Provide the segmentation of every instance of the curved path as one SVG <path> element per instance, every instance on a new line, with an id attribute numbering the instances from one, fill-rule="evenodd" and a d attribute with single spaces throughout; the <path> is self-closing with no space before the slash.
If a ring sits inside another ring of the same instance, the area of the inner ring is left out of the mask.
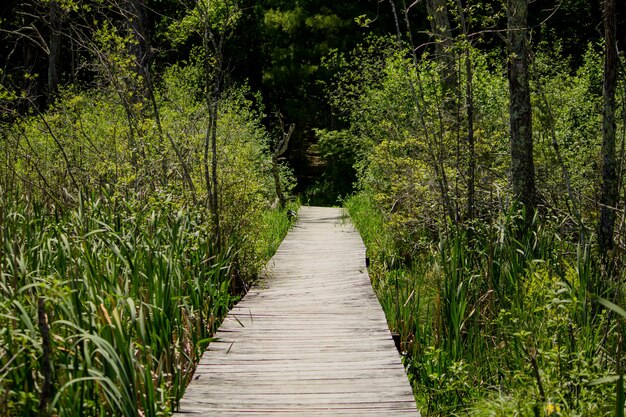
<path id="1" fill-rule="evenodd" d="M 342 218 L 341 209 L 310 207 L 301 207 L 296 225 L 289 233 L 268 265 L 266 279 L 256 286 L 231 310 L 216 335 L 220 341 L 212 342 L 203 356 L 181 403 L 179 416 L 231 416 L 242 415 L 277 416 L 419 416 L 409 382 L 387 326 L 384 314 L 372 290 L 365 263 L 365 248 L 357 231 Z"/>

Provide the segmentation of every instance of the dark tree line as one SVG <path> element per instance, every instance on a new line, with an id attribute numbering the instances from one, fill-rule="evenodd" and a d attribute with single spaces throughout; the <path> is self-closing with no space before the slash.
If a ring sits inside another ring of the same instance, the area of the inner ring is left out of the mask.
<path id="1" fill-rule="evenodd" d="M 375 1 L 292 1 L 265 0 L 251 3 L 242 2 L 242 15 L 239 29 L 234 31 L 230 45 L 225 51 L 226 75 L 236 80 L 247 80 L 254 90 L 261 91 L 268 110 L 280 112 L 297 125 L 289 157 L 295 165 L 296 173 L 304 179 L 320 172 L 311 168 L 306 156 L 310 142 L 315 141 L 312 128 L 336 128 L 340 122 L 333 117 L 325 99 L 323 85 L 318 82 L 330 76 L 320 65 L 321 58 L 333 48 L 349 50 L 370 34 L 391 33 L 395 31 L 390 9 L 386 4 Z M 150 84 L 159 78 L 159 69 L 186 56 L 201 39 L 195 38 L 175 48 L 169 44 L 164 30 L 170 22 L 181 18 L 194 2 L 132 0 L 97 2 L 88 9 L 84 6 L 90 3 L 65 0 L 21 2 L 10 0 L 3 4 L 0 14 L 2 21 L 2 84 L 26 92 L 25 99 L 4 109 L 4 113 L 13 110 L 24 111 L 34 104 L 41 109 L 50 103 L 59 85 L 93 83 L 93 75 L 85 55 L 89 47 L 77 34 L 89 35 L 92 21 L 107 18 L 125 21 L 136 41 L 129 52 L 134 54 L 138 72 L 142 75 L 141 91 L 150 92 Z M 554 0 L 547 2 L 530 2 L 527 17 L 533 36 L 532 41 L 559 40 L 575 62 L 581 58 L 586 42 L 600 39 L 600 3 L 581 0 Z M 409 12 L 414 41 L 419 53 L 428 50 L 428 33 L 433 34 L 443 42 L 435 42 L 436 55 L 451 56 L 443 51 L 451 46 L 447 42 L 462 29 L 450 27 L 445 1 L 430 0 L 413 5 Z M 479 4 L 485 20 L 494 20 L 491 30 L 505 30 L 507 20 L 493 14 L 500 9 L 498 2 L 486 1 Z M 484 29 L 482 20 L 475 18 L 467 22 L 466 28 L 468 35 Z M 486 48 L 499 48 L 498 36 L 483 36 L 480 42 Z M 354 21 L 361 16 L 372 23 L 360 25 Z M 450 71 L 446 82 L 454 83 L 454 72 Z M 277 124 L 268 117 L 268 127 L 279 128 Z M 619 25 L 617 37 L 623 37 L 623 25 Z M 510 32 L 511 42 L 521 37 Z M 509 13 L 509 18 L 517 18 L 518 13 Z M 618 9 L 618 19 L 623 19 L 623 13 Z M 466 2 L 459 0 L 459 6 L 466 7 Z"/>
<path id="2" fill-rule="evenodd" d="M 326 100 L 322 81 L 332 76 L 320 64 L 321 58 L 333 49 L 348 51 L 370 34 L 395 33 L 392 11 L 384 1 L 296 1 L 264 0 L 259 2 L 241 4 L 241 16 L 229 42 L 223 46 L 221 78 L 248 82 L 254 91 L 260 91 L 268 113 L 278 112 L 297 127 L 287 155 L 304 187 L 311 184 L 322 173 L 323 166 L 311 162 L 316 152 L 311 146 L 316 140 L 313 128 L 340 128 L 342 122 L 333 113 Z M 106 0 L 93 2 L 61 0 L 19 2 L 7 0 L 0 10 L 2 24 L 0 57 L 3 62 L 1 84 L 10 91 L 20 91 L 19 98 L 2 104 L 5 119 L 14 111 L 23 113 L 34 106 L 42 110 L 53 101 L 59 87 L 67 85 L 90 85 L 97 82 L 89 56 L 93 46 L 88 42 L 94 22 L 106 19 L 123 23 L 135 40 L 127 52 L 133 56 L 140 81 L 134 87 L 133 99 L 151 100 L 152 89 L 161 69 L 185 57 L 202 42 L 202 36 L 193 37 L 174 47 L 168 38 L 166 28 L 196 6 L 194 1 Z M 522 126 L 529 125 L 528 97 L 519 96 L 528 82 L 524 57 L 538 41 L 559 42 L 574 64 L 580 60 L 588 43 L 602 38 L 602 8 L 599 1 L 573 0 L 553 0 L 545 2 L 508 1 L 504 10 L 499 1 L 485 0 L 474 5 L 472 16 L 459 26 L 450 24 L 450 13 L 457 17 L 470 4 L 465 1 L 428 0 L 421 2 L 395 2 L 399 11 L 406 8 L 413 44 L 418 54 L 434 49 L 434 56 L 445 61 L 443 78 L 451 91 L 455 88 L 456 80 L 451 41 L 464 32 L 479 48 L 499 50 L 505 37 L 508 48 L 513 106 L 527 109 L 511 114 L 511 123 L 515 125 L 511 139 L 512 151 L 515 155 L 532 145 L 529 141 L 532 132 Z M 520 160 L 512 166 L 513 189 L 527 204 L 533 205 L 531 160 Z M 613 13 L 617 22 L 624 22 L 624 5 L 619 1 Z M 619 46 L 625 34 L 623 24 L 617 24 L 614 37 Z M 270 129 L 280 130 L 276 121 L 268 117 L 266 123 Z"/>

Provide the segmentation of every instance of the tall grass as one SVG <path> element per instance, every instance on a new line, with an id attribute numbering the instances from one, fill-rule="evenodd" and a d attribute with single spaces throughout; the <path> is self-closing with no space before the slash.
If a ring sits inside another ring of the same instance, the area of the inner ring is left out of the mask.
<path id="1" fill-rule="evenodd" d="M 211 335 L 237 295 L 231 294 L 231 264 L 236 248 L 222 253 L 216 252 L 207 229 L 206 215 L 202 210 L 183 206 L 164 195 L 147 203 L 127 202 L 108 195 L 81 197 L 73 210 L 62 211 L 46 208 L 24 198 L 0 194 L 1 221 L 0 294 L 0 415 L 111 416 L 167 416 L 176 406 Z"/>
<path id="2" fill-rule="evenodd" d="M 260 257 L 266 261 L 273 256 L 295 220 L 286 214 L 289 209 L 296 213 L 300 206 L 300 201 L 296 200 L 288 203 L 284 209 L 266 210 L 263 214 L 262 222 L 264 226 L 260 233 L 256 237 L 255 244 Z"/>
<path id="3" fill-rule="evenodd" d="M 578 415 L 589 416 L 614 415 L 616 363 L 621 360 L 620 338 L 615 317 L 596 303 L 590 291 L 599 279 L 589 247 L 560 237 L 560 224 L 554 219 L 534 219 L 530 228 L 519 212 L 503 212 L 490 222 L 477 222 L 470 228 L 449 227 L 431 247 L 401 261 L 394 258 L 395 244 L 383 213 L 378 210 L 368 195 L 362 192 L 347 200 L 345 206 L 363 237 L 371 259 L 370 272 L 375 290 L 387 315 L 390 328 L 400 333 L 406 367 L 423 414 L 441 416 L 455 415 L 508 416 Z"/>

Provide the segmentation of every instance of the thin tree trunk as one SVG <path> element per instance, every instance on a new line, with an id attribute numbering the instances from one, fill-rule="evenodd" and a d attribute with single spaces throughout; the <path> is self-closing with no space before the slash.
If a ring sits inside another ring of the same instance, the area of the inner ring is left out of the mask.
<path id="1" fill-rule="evenodd" d="M 206 88 L 206 100 L 209 112 L 209 117 L 204 146 L 204 167 L 208 204 L 210 212 L 216 246 L 221 249 L 221 235 L 219 214 L 218 175 L 217 134 L 217 121 L 219 113 L 219 104 L 224 66 L 223 53 L 223 46 L 225 38 L 225 32 L 221 33 L 218 40 L 208 25 L 208 10 L 200 10 L 204 15 L 205 22 L 203 43 L 207 56 L 205 64 Z M 207 58 L 212 51 L 215 56 L 216 61 L 213 67 Z M 209 153 L 211 154 L 209 163 Z"/>
<path id="2" fill-rule="evenodd" d="M 468 124 L 468 134 L 467 138 L 468 146 L 468 162 L 467 179 L 468 183 L 467 196 L 467 215 L 470 222 L 475 218 L 475 172 L 476 168 L 475 145 L 474 124 L 473 79 L 472 67 L 469 49 L 468 47 L 465 52 L 466 68 L 466 100 Z"/>
<path id="3" fill-rule="evenodd" d="M 279 172 L 279 161 L 283 154 L 287 151 L 289 142 L 295 128 L 295 124 L 291 124 L 287 132 L 285 129 L 284 124 L 279 114 L 279 119 L 282 130 L 282 137 L 276 147 L 272 156 L 272 173 L 274 180 L 277 197 L 279 200 L 280 208 L 284 208 L 286 205 L 286 199 L 283 192 Z"/>
<path id="4" fill-rule="evenodd" d="M 510 100 L 509 108 L 510 114 L 511 176 L 514 198 L 526 207 L 527 221 L 531 220 L 536 207 L 535 175 L 534 170 L 532 133 L 532 113 L 530 100 L 529 77 L 529 50 L 527 30 L 528 0 L 508 0 L 508 37 L 509 59 L 508 71 Z"/>
<path id="5" fill-rule="evenodd" d="M 424 101 L 424 93 L 418 77 L 417 89 L 414 84 L 408 67 L 404 67 L 405 72 L 416 108 L 416 118 L 421 126 L 426 141 L 430 159 L 432 160 L 433 168 L 435 172 L 435 177 L 440 190 L 443 209 L 452 221 L 456 220 L 454 210 L 449 198 L 447 177 L 442 163 L 441 150 L 441 145 L 437 150 L 435 146 L 443 144 L 435 144 L 428 127 L 424 116 L 425 110 L 423 105 Z M 417 57 L 413 44 L 408 16 L 408 12 L 403 1 L 405 22 L 407 26 L 410 46 L 411 46 L 413 63 L 417 76 L 419 76 Z M 389 0 L 394 18 L 396 29 L 396 34 L 399 47 L 402 47 L 402 36 L 399 22 L 394 0 Z"/>
<path id="6" fill-rule="evenodd" d="M 218 107 L 218 98 L 213 96 L 211 93 L 207 93 L 207 99 L 209 107 L 209 117 L 205 139 L 204 148 L 204 170 L 208 204 L 211 215 L 211 220 L 216 243 L 219 248 L 221 244 L 221 240 L 219 222 L 218 195 L 218 177 L 217 168 L 218 164 L 217 155 L 217 120 L 219 108 Z M 215 90 L 213 94 L 217 95 L 220 88 L 216 85 Z"/>
<path id="7" fill-rule="evenodd" d="M 50 37 L 48 61 L 47 100 L 48 104 L 52 103 L 58 90 L 60 75 L 60 67 L 62 40 L 61 33 L 62 26 L 61 19 L 61 10 L 56 0 L 51 0 L 49 6 L 50 31 L 51 29 Z"/>
<path id="8" fill-rule="evenodd" d="M 615 220 L 615 209 L 617 205 L 618 195 L 616 148 L 615 95 L 617 80 L 617 54 L 615 4 L 614 0 L 604 0 L 605 61 L 604 66 L 604 74 L 603 97 L 604 105 L 602 154 L 603 164 L 602 168 L 601 211 L 598 234 L 600 251 L 603 255 L 613 248 L 613 239 Z"/>
<path id="9" fill-rule="evenodd" d="M 129 114 L 129 126 L 132 138 L 131 142 L 135 144 L 135 153 L 141 156 L 144 161 L 146 158 L 144 144 L 142 140 L 143 133 L 138 124 L 134 130 L 131 126 L 132 120 L 140 121 L 146 114 L 150 100 L 149 69 L 152 58 L 149 39 L 145 0 L 124 0 L 122 4 L 122 12 L 126 19 L 128 30 L 134 41 L 131 45 L 131 53 L 134 58 L 135 70 L 139 77 L 138 83 L 131 83 L 131 91 L 126 92 L 129 98 L 130 103 L 127 111 Z M 134 112 L 134 104 L 141 104 L 138 112 Z M 139 175 L 135 185 L 139 184 Z M 138 165 L 137 156 L 134 164 Z M 136 135 L 140 137 L 135 140 Z"/>
<path id="10" fill-rule="evenodd" d="M 211 214 L 215 231 L 215 237 L 218 248 L 221 248 L 221 235 L 219 214 L 218 175 L 217 135 L 218 102 L 220 93 L 219 80 L 217 80 L 216 84 L 214 101 L 211 118 L 212 127 L 211 136 L 211 170 L 212 188 L 213 192 L 211 196 L 212 200 L 211 207 Z M 219 74 L 218 78 L 222 76 Z"/>
<path id="11" fill-rule="evenodd" d="M 430 17 L 431 30 L 435 38 L 435 49 L 436 59 L 440 62 L 441 66 L 440 71 L 444 86 L 444 101 L 449 93 L 457 91 L 457 74 L 455 66 L 455 58 L 452 49 L 453 44 L 452 33 L 448 15 L 447 4 L 447 0 L 427 0 L 427 10 Z M 456 93 L 452 96 L 456 97 Z"/>
<path id="12" fill-rule="evenodd" d="M 148 20 L 146 10 L 145 0 L 126 0 L 125 5 L 125 12 L 129 30 L 134 38 L 134 42 L 131 46 L 131 52 L 134 57 L 137 72 L 142 78 L 140 82 L 143 87 L 147 87 L 137 92 L 137 97 L 143 97 L 147 102 L 148 96 L 149 68 L 152 61 L 152 57 L 148 29 Z"/>
<path id="13" fill-rule="evenodd" d="M 443 160 L 446 147 L 443 139 L 446 135 L 447 126 L 451 125 L 456 126 L 457 136 L 457 154 L 456 162 L 457 172 L 459 171 L 460 155 L 460 120 L 459 115 L 460 92 L 458 82 L 459 78 L 456 63 L 456 55 L 453 50 L 454 42 L 450 23 L 448 15 L 447 0 L 428 0 L 426 4 L 432 32 L 435 42 L 435 58 L 438 62 L 442 88 L 441 102 L 442 106 L 437 108 L 439 123 L 439 130 L 435 136 L 438 140 L 438 148 L 437 152 L 440 168 L 440 173 L 447 195 L 449 188 Z M 449 201 L 451 217 L 455 224 L 460 220 L 458 180 L 455 180 L 455 196 L 454 201 Z M 404 14 L 408 35 L 412 48 L 414 48 L 408 16 L 408 11 L 403 0 Z"/>
<path id="14" fill-rule="evenodd" d="M 467 175 L 467 219 L 471 222 L 475 216 L 475 169 L 476 165 L 475 154 L 474 115 L 473 88 L 473 76 L 470 47 L 467 43 L 464 48 L 465 67 L 466 77 L 466 100 L 467 126 L 468 130 L 467 135 L 467 156 L 468 160 Z M 457 9 L 463 33 L 465 37 L 465 42 L 470 42 L 467 38 L 468 33 L 468 29 L 464 11 L 460 0 L 457 0 Z"/>

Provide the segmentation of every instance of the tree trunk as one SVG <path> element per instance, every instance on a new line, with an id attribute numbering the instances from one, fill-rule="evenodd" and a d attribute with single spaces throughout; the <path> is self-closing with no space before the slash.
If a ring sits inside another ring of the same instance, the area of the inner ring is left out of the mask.
<path id="1" fill-rule="evenodd" d="M 221 234 L 219 214 L 219 199 L 218 188 L 219 184 L 218 177 L 217 135 L 218 101 L 220 97 L 220 88 L 219 86 L 220 80 L 216 80 L 217 86 L 215 90 L 214 104 L 211 113 L 212 126 L 211 139 L 211 149 L 212 153 L 211 162 L 211 170 L 212 188 L 213 192 L 211 196 L 211 214 L 215 231 L 215 237 L 218 248 L 221 248 L 222 239 Z M 218 76 L 221 77 L 221 71 Z"/>
<path id="2" fill-rule="evenodd" d="M 207 193 L 208 207 L 211 214 L 211 219 L 216 245 L 219 249 L 221 246 L 221 238 L 219 217 L 218 178 L 217 137 L 217 120 L 219 112 L 219 97 L 220 93 L 219 78 L 219 74 L 214 78 L 215 85 L 212 93 L 208 91 L 206 99 L 209 109 L 209 117 L 205 139 L 204 148 L 204 170 Z M 209 82 L 211 73 L 207 72 L 207 82 Z M 208 90 L 211 85 L 207 85 Z"/>
<path id="3" fill-rule="evenodd" d="M 279 200 L 280 208 L 284 208 L 286 205 L 286 199 L 282 189 L 279 172 L 279 161 L 282 156 L 287 151 L 289 142 L 295 128 L 295 124 L 290 125 L 287 132 L 281 117 L 279 114 L 279 119 L 282 131 L 282 137 L 275 148 L 272 157 L 272 174 L 274 179 L 276 192 L 278 200 Z"/>
<path id="4" fill-rule="evenodd" d="M 209 117 L 204 144 L 204 170 L 207 193 L 208 207 L 210 211 L 214 237 L 217 248 L 220 249 L 222 241 L 220 226 L 219 209 L 217 138 L 217 121 L 219 114 L 219 101 L 221 97 L 222 81 L 224 70 L 224 61 L 223 48 L 226 34 L 223 32 L 219 33 L 219 37 L 213 32 L 209 25 L 209 11 L 199 8 L 200 12 L 204 21 L 203 45 L 207 57 L 205 61 L 205 97 L 209 113 Z M 213 64 L 209 59 L 212 53 L 215 59 Z M 209 152 L 211 156 L 209 161 Z"/>
<path id="5" fill-rule="evenodd" d="M 468 183 L 467 194 L 467 217 L 470 222 L 475 218 L 475 176 L 476 166 L 475 145 L 474 124 L 473 79 L 472 64 L 469 49 L 466 49 L 465 53 L 466 67 L 466 73 L 467 81 L 466 90 L 468 129 L 467 141 L 468 147 L 468 158 L 467 179 Z"/>
<path id="6" fill-rule="evenodd" d="M 472 222 L 475 216 L 475 173 L 476 169 L 475 146 L 474 123 L 473 79 L 473 74 L 470 47 L 469 43 L 465 43 L 464 48 L 466 87 L 466 103 L 465 101 L 467 120 L 467 206 L 466 208 L 468 221 Z M 463 34 L 465 38 L 465 42 L 469 42 L 467 39 L 468 31 L 468 27 L 461 0 L 457 0 L 457 12 Z M 471 242 L 471 236 L 468 237 Z"/>
<path id="7" fill-rule="evenodd" d="M 403 0 L 403 14 L 406 26 L 413 64 L 416 70 L 417 78 L 416 83 L 414 83 L 408 67 L 404 66 L 404 70 L 415 106 L 414 118 L 420 127 L 428 145 L 427 147 L 428 155 L 432 163 L 436 181 L 440 190 L 442 201 L 442 208 L 444 212 L 444 218 L 447 214 L 452 221 L 456 221 L 457 217 L 449 197 L 448 189 L 449 190 L 447 178 L 442 161 L 442 148 L 441 137 L 436 138 L 436 133 L 432 134 L 428 127 L 425 119 L 424 98 L 424 93 L 419 74 L 418 60 L 411 32 L 410 22 L 408 16 L 408 8 Z M 390 5 L 396 28 L 396 35 L 398 47 L 403 49 L 402 34 L 394 0 L 389 0 Z"/>
<path id="8" fill-rule="evenodd" d="M 53 101 L 58 89 L 60 74 L 60 66 L 62 39 L 61 31 L 62 27 L 61 16 L 61 11 L 57 1 L 52 0 L 49 5 L 50 33 L 48 65 L 47 101 L 50 105 Z"/>
<path id="9" fill-rule="evenodd" d="M 279 206 L 282 210 L 286 205 L 286 199 L 283 192 L 282 187 L 280 180 L 279 169 L 279 164 L 277 158 L 273 157 L 272 160 L 272 173 L 275 185 L 276 194 L 279 202 Z"/>
<path id="10" fill-rule="evenodd" d="M 149 70 L 152 59 L 152 55 L 150 45 L 148 29 L 148 20 L 146 10 L 145 0 L 126 0 L 125 8 L 126 18 L 128 22 L 129 29 L 134 39 L 134 43 L 131 47 L 131 52 L 135 59 L 135 64 L 138 72 L 142 78 L 141 82 L 144 88 L 142 92 L 138 92 L 140 97 L 143 92 L 144 99 L 148 99 L 147 94 L 149 87 Z"/>
<path id="11" fill-rule="evenodd" d="M 613 239 L 615 220 L 615 210 L 618 198 L 618 186 L 616 164 L 616 146 L 615 95 L 617 79 L 617 56 L 616 33 L 615 0 L 604 0 L 605 61 L 604 68 L 603 102 L 604 100 L 602 155 L 603 163 L 602 170 L 601 211 L 598 234 L 600 250 L 603 255 L 613 247 Z"/>
<path id="12" fill-rule="evenodd" d="M 511 177 L 514 198 L 525 206 L 528 220 L 532 219 L 536 206 L 535 178 L 533 156 L 532 127 L 532 116 L 529 85 L 529 47 L 527 33 L 528 0 L 508 0 L 508 42 L 509 54 L 508 71 L 510 100 L 509 109 L 510 113 Z"/>
<path id="13" fill-rule="evenodd" d="M 442 64 L 440 69 L 446 95 L 448 93 L 455 92 L 457 88 L 457 76 L 455 66 L 455 58 L 452 50 L 453 42 L 451 28 L 448 16 L 447 4 L 446 0 L 427 0 L 427 8 L 432 32 L 435 38 L 435 49 L 436 59 Z"/>

